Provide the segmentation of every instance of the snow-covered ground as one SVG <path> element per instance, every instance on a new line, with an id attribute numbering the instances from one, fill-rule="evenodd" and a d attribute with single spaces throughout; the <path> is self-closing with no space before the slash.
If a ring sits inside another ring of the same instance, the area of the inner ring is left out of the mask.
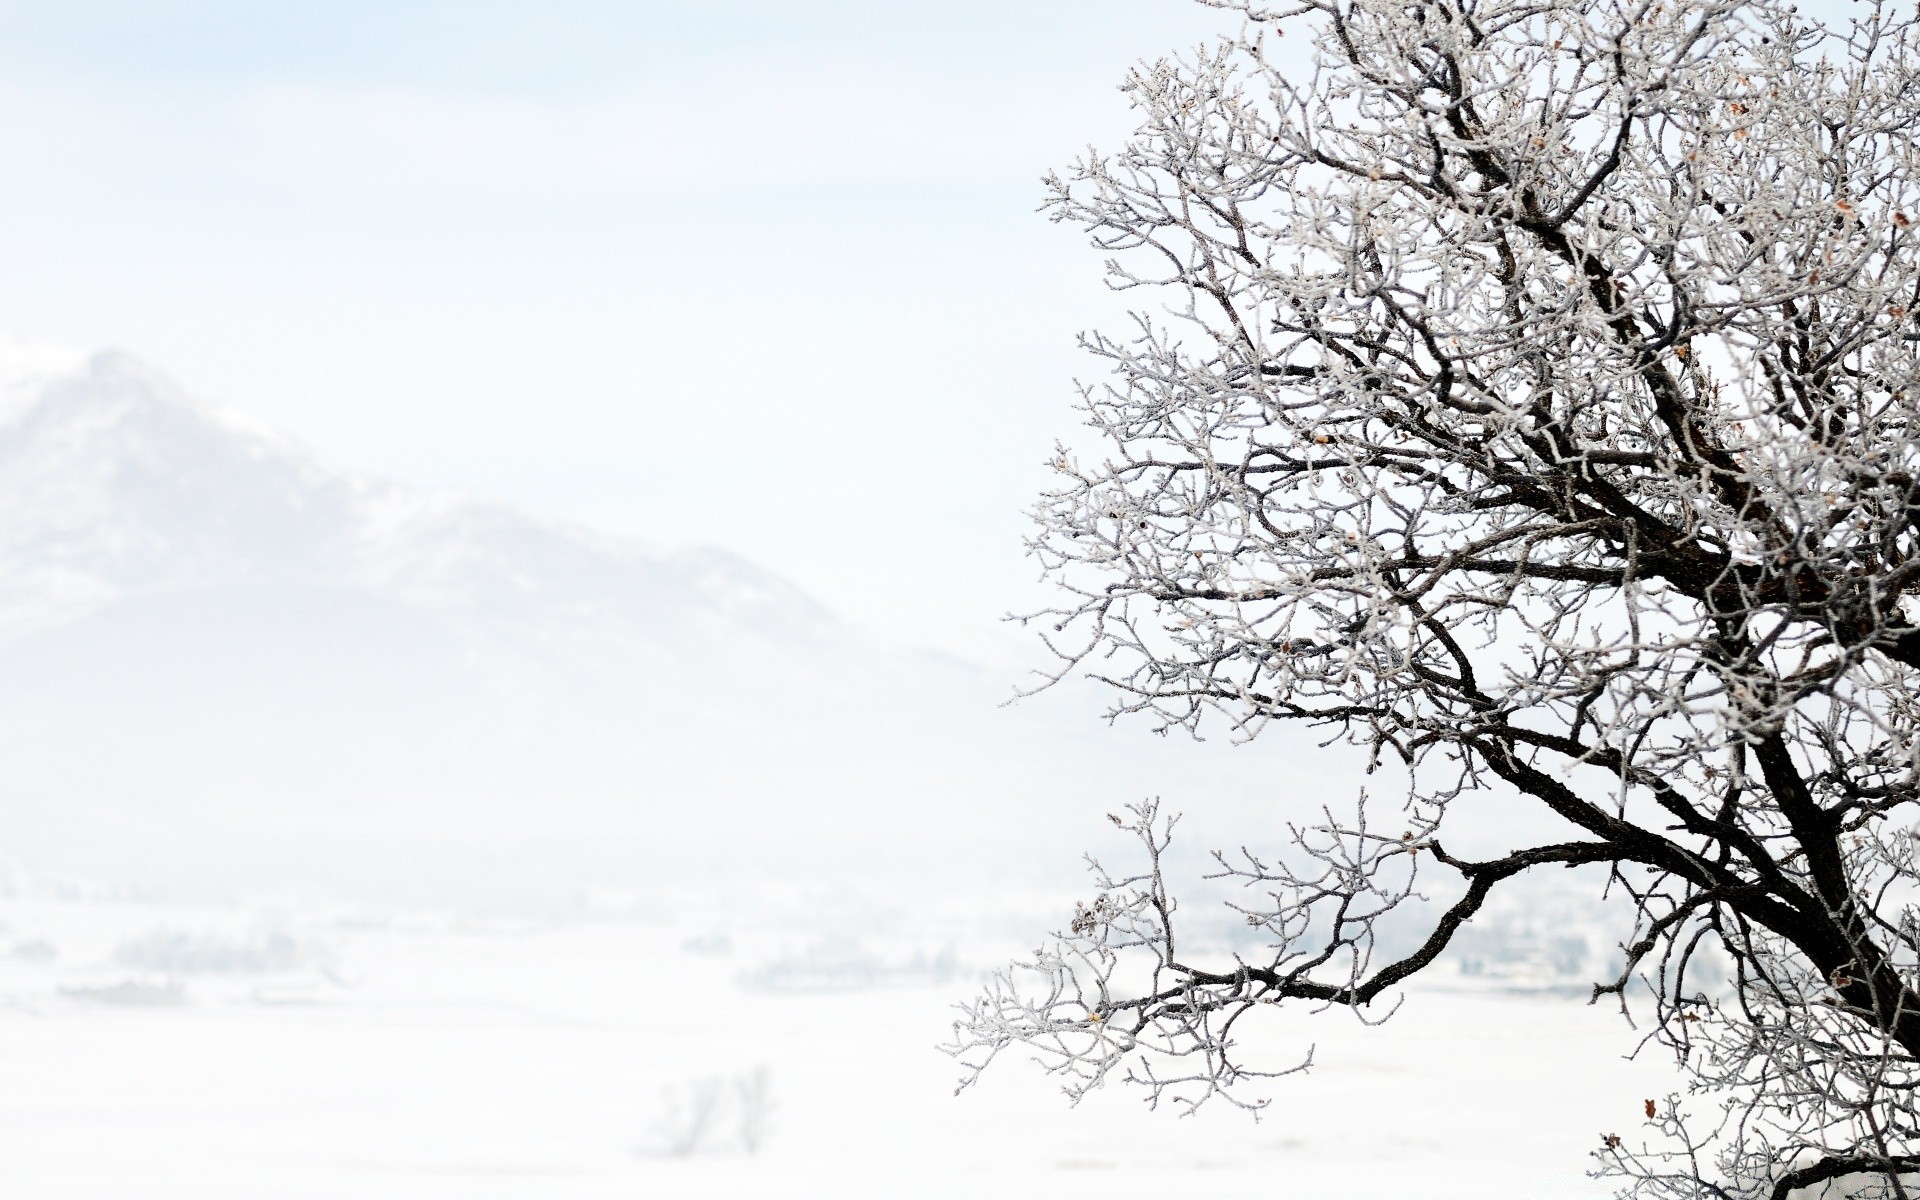
<path id="1" fill-rule="evenodd" d="M 1657 1057 L 1626 1062 L 1634 1038 L 1615 1013 L 1563 998 L 1503 994 L 1483 975 L 1425 987 L 1384 1028 L 1363 1028 L 1346 1013 L 1275 1017 L 1262 1033 L 1277 1060 L 1317 1045 L 1315 1071 L 1274 1083 L 1275 1105 L 1259 1124 L 1223 1107 L 1183 1120 L 1119 1089 L 1071 1109 L 1046 1077 L 1011 1060 L 956 1098 L 956 1065 L 934 1049 L 981 969 L 1018 951 L 1019 942 L 956 922 L 838 937 L 735 905 L 726 912 L 683 906 L 675 916 L 518 924 L 437 917 L 174 907 L 67 898 L 0 901 L 0 1195 L 38 1198 L 278 1198 L 941 1197 L 1093 1193 L 1108 1197 L 1164 1197 L 1192 1184 L 1284 1198 L 1347 1194 L 1483 1198 L 1604 1195 L 1582 1172 L 1602 1132 L 1633 1133 L 1644 1098 L 1666 1094 L 1673 1077 Z M 764 1143 L 751 1155 L 741 1145 L 741 1087 L 759 1078 L 767 1104 Z M 704 1088 L 719 1098 L 703 1136 L 688 1125 Z"/>

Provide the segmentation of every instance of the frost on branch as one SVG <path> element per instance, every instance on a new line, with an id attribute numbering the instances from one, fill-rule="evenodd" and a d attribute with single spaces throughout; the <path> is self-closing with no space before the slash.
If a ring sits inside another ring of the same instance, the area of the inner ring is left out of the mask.
<path id="1" fill-rule="evenodd" d="M 1176 819 L 1162 819 L 1154 802 L 1134 806 L 1112 820 L 1144 849 L 1145 871 L 1116 879 L 1095 861 L 1096 899 L 1078 904 L 1068 929 L 1035 951 L 1031 959 L 998 974 L 955 1026 L 955 1041 L 946 1048 L 966 1065 L 966 1087 L 1004 1050 L 1017 1044 L 1064 1081 L 1065 1092 L 1076 1101 L 1120 1067 L 1126 1080 L 1146 1086 L 1151 1104 L 1166 1099 L 1190 1112 L 1214 1094 L 1256 1112 L 1265 1101 L 1243 1099 L 1231 1085 L 1303 1069 L 1305 1062 L 1284 1070 L 1254 1070 L 1240 1064 L 1231 1053 L 1233 1024 L 1247 1008 L 1274 998 L 1241 962 L 1223 976 L 1196 972 L 1180 963 L 1174 921 L 1177 904 L 1167 893 L 1162 862 Z"/>
<path id="2" fill-rule="evenodd" d="M 1409 780 L 1395 829 L 1337 810 L 1298 835 L 1302 845 L 1223 860 L 1272 942 L 1257 960 L 1190 955 L 1176 936 L 1152 813 L 1129 820 L 1153 864 L 1141 877 L 1106 881 L 1074 931 L 989 992 L 961 1026 L 973 1063 L 1019 1044 L 1081 1089 L 1118 1077 L 1194 1104 L 1248 1080 L 1233 1038 L 1267 1000 L 1363 1008 L 1433 960 L 1492 888 L 1541 866 L 1592 864 L 1636 927 L 1604 995 L 1646 982 L 1655 1038 L 1681 1057 L 1699 1094 L 1654 1115 L 1650 1143 L 1611 1133 L 1600 1163 L 1639 1196 L 1783 1197 L 1804 1187 L 1897 1197 L 1919 1165 L 1920 1014 L 1911 840 L 1920 779 L 1920 436 L 1920 60 L 1912 11 L 1858 3 L 1845 27 L 1822 28 L 1783 3 L 1526 0 L 1311 0 L 1279 11 L 1245 0 L 1208 0 L 1244 23 L 1216 47 L 1135 70 L 1126 85 L 1140 128 L 1116 154 L 1091 154 L 1049 182 L 1051 217 L 1085 230 L 1108 259 L 1111 285 L 1142 300 L 1131 326 L 1085 338 L 1106 376 L 1083 395 L 1098 454 L 1059 450 L 1032 548 L 1063 600 L 1030 618 L 1060 657 L 1052 679 L 1082 671 L 1113 687 L 1117 712 L 1189 731 L 1220 721 L 1242 738 L 1289 721 L 1356 744 Z M 1524 801 L 1561 820 L 1565 836 L 1474 862 L 1443 850 L 1451 812 L 1493 796 Z M 1416 870 L 1448 884 L 1427 938 L 1410 957 L 1377 956 L 1376 919 L 1411 895 Z M 1707 954 L 1734 965 L 1731 991 L 1707 985 L 1698 969 Z"/>

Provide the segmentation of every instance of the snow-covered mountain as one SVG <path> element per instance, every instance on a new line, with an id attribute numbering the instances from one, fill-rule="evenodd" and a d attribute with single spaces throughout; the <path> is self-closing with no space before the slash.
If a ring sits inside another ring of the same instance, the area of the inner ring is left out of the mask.
<path id="1" fill-rule="evenodd" d="M 420 491 L 328 470 L 292 442 L 237 415 L 198 404 L 153 368 L 118 352 L 81 357 L 18 342 L 0 344 L 0 566 L 0 643 L 111 607 L 182 592 L 242 588 L 317 588 L 375 597 L 437 616 L 474 652 L 488 651 L 494 638 L 528 638 L 599 657 L 613 647 L 647 658 L 675 660 L 693 641 L 756 649 L 836 647 L 848 634 L 826 611 L 786 582 L 716 549 L 665 551 L 605 537 L 465 496 Z"/>
<path id="2" fill-rule="evenodd" d="M 1099 812 L 1146 793 L 1221 792 L 1218 772 L 1236 764 L 1093 723 L 1085 706 L 1001 710 L 1006 675 L 877 645 L 787 582 L 725 551 L 643 546 L 470 497 L 414 489 L 335 471 L 271 429 L 196 401 L 156 370 L 123 354 L 82 355 L 0 340 L 0 852 L 62 854 L 144 879 L 272 877 L 365 858 L 369 873 L 412 875 L 451 845 L 474 847 L 490 881 L 516 876 L 555 844 L 549 869 L 563 884 L 589 873 L 784 864 L 814 854 L 913 871 L 932 853 L 986 846 L 998 866 L 1031 851 L 1066 863 Z"/>
<path id="3" fill-rule="evenodd" d="M 796 740 L 734 697 L 751 690 L 773 704 L 824 690 L 848 699 L 891 663 L 789 583 L 719 550 L 664 550 L 615 539 L 469 497 L 420 491 L 331 470 L 274 431 L 195 401 L 159 372 L 123 354 L 76 355 L 29 343 L 0 343 L 0 781 L 14 832 L 45 830 L 110 842 L 209 829 L 277 834 L 387 830 L 460 835 L 496 827 L 640 826 L 680 817 L 674 806 L 739 791 L 740 777 L 718 725 L 731 716 L 749 738 L 792 760 Z M 805 763 L 787 762 L 804 786 Z"/>

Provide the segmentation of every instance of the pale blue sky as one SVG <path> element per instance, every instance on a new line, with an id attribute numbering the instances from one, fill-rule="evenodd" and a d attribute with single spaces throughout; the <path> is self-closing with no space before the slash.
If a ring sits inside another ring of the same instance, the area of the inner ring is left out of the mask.
<path id="1" fill-rule="evenodd" d="M 1183 0 L 711 3 L 464 0 L 0 3 L 0 149 L 12 169 L 0 196 L 0 330 L 88 347 L 120 346 L 158 363 L 196 392 L 275 421 L 339 464 L 421 482 L 459 486 L 653 541 L 723 543 L 790 575 L 848 614 L 899 634 L 982 627 L 1029 592 L 1022 515 L 1053 437 L 1072 427 L 1073 333 L 1108 312 L 1095 255 L 1036 215 L 1039 174 L 1093 139 L 1112 146 L 1129 125 L 1115 85 L 1131 61 L 1189 44 L 1227 19 Z"/>

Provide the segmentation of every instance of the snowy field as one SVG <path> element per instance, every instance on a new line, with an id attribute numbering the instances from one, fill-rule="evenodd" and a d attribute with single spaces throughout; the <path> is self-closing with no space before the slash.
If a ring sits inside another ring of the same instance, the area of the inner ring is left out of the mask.
<path id="1" fill-rule="evenodd" d="M 1265 1033 L 1277 1058 L 1317 1045 L 1315 1071 L 1274 1084 L 1275 1105 L 1259 1124 L 1222 1107 L 1183 1121 L 1118 1091 L 1070 1109 L 1047 1078 L 1012 1061 L 957 1098 L 955 1064 L 934 1049 L 981 969 L 1018 951 L 1008 935 L 929 928 L 857 938 L 755 930 L 736 914 L 484 924 L 455 918 L 170 907 L 70 898 L 0 902 L 0 1195 L 38 1198 L 301 1198 L 808 1197 L 1165 1196 L 1192 1184 L 1284 1197 L 1353 1194 L 1477 1198 L 1606 1195 L 1584 1176 L 1587 1150 L 1608 1130 L 1633 1135 L 1644 1097 L 1665 1095 L 1672 1077 L 1657 1060 L 1625 1062 L 1633 1038 L 1615 1013 L 1563 998 L 1504 995 L 1471 978 L 1425 986 L 1385 1028 L 1362 1028 L 1346 1014 L 1276 1018 Z M 703 1129 L 693 1113 L 707 1093 L 719 1097 Z M 763 1136 L 752 1154 L 742 1144 L 743 1123 Z"/>

